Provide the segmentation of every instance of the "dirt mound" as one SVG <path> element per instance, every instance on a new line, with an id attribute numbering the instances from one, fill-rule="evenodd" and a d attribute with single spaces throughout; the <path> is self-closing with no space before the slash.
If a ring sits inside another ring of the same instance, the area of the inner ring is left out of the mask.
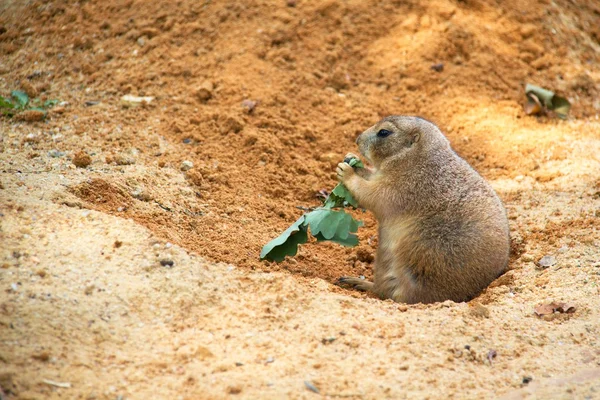
<path id="1" fill-rule="evenodd" d="M 45 91 L 41 96 L 69 101 L 68 114 L 54 116 L 51 126 L 68 124 L 81 138 L 82 147 L 96 151 L 96 158 L 113 161 L 116 152 L 135 150 L 145 162 L 176 170 L 184 159 L 195 165 L 186 175 L 196 195 L 194 207 L 208 203 L 209 213 L 171 217 L 166 210 L 163 218 L 155 219 L 156 212 L 129 214 L 132 218 L 211 259 L 253 268 L 278 269 L 256 260 L 261 246 L 292 222 L 301 213 L 296 207 L 317 205 L 316 192 L 334 185 L 334 166 L 348 150 L 354 149 L 354 137 L 384 114 L 418 114 L 436 121 L 448 134 L 455 148 L 488 178 L 530 175 L 543 180 L 536 173 L 542 153 L 560 154 L 562 134 L 538 136 L 535 141 L 516 138 L 514 132 L 538 124 L 532 118 L 520 123 L 524 83 L 529 82 L 556 89 L 575 100 L 574 117 L 585 117 L 597 113 L 599 89 L 590 66 L 600 62 L 597 34 L 590 28 L 598 25 L 598 6 L 592 1 L 576 6 L 541 1 L 531 3 L 476 1 L 343 2 L 242 4 L 235 2 L 198 3 L 186 0 L 168 7 L 162 2 L 66 2 L 32 3 L 13 18 L 17 4 L 7 4 L 0 23 L 5 82 L 10 86 L 26 81 Z M 333 279 L 341 274 L 369 274 L 355 259 L 355 251 L 327 245 L 306 246 L 297 259 L 280 264 L 291 271 Z M 143 108 L 120 110 L 119 99 L 124 93 L 157 98 Z M 370 215 L 361 216 L 367 223 L 360 233 L 361 242 L 372 247 L 376 224 Z M 487 117 L 492 110 L 513 120 L 508 128 L 501 119 Z M 118 210 L 107 203 L 96 206 L 113 214 Z M 100 105 L 84 108 L 85 100 L 101 101 Z M 435 63 L 444 65 L 439 72 L 431 68 Z M 544 120 L 544 124 L 556 125 L 560 121 Z"/>
<path id="2" fill-rule="evenodd" d="M 103 383 L 112 382 L 114 368 L 103 352 L 120 361 L 110 327 L 95 328 L 93 345 L 62 327 L 81 320 L 79 303 L 89 307 L 89 321 L 108 320 L 104 311 L 108 303 L 130 320 L 113 325 L 122 336 L 138 338 L 123 352 L 145 362 L 144 376 L 169 379 L 173 386 L 195 395 L 196 376 L 218 377 L 209 393 L 238 394 L 255 396 L 273 386 L 261 346 L 284 356 L 275 397 L 300 397 L 293 384 L 305 390 L 300 372 L 331 394 L 364 397 L 433 396 L 438 389 L 451 395 L 503 392 L 527 384 L 532 373 L 549 377 L 579 371 L 582 364 L 598 362 L 593 340 L 597 310 L 600 200 L 598 175 L 600 146 L 600 7 L 597 1 L 433 0 L 303 1 L 83 1 L 0 1 L 0 96 L 18 88 L 41 100 L 60 100 L 43 121 L 2 118 L 0 206 L 9 223 L 3 234 L 1 281 L 7 284 L 0 306 L 0 326 L 12 335 L 2 346 L 25 342 L 13 356 L 0 354 L 0 361 L 15 370 L 1 376 L 0 386 L 10 394 L 25 390 L 46 363 L 18 378 L 25 365 L 44 362 L 38 344 L 61 349 L 64 367 L 81 384 L 93 369 L 70 354 L 104 367 Z M 258 260 L 261 246 L 290 225 L 306 207 L 319 205 L 318 192 L 336 185 L 334 169 L 362 131 L 387 114 L 416 114 L 438 123 L 455 149 L 492 183 L 505 203 L 511 226 L 512 246 L 511 269 L 472 304 L 399 307 L 296 275 L 334 280 L 343 275 L 370 275 L 377 242 L 376 222 L 370 214 L 357 210 L 355 216 L 366 223 L 358 232 L 361 245 L 351 249 L 328 243 L 302 245 L 298 256 L 276 265 Z M 553 89 L 573 102 L 570 119 L 525 116 L 522 107 L 526 82 Z M 532 319 L 532 306 L 551 300 L 577 303 L 578 312 L 547 321 Z M 170 348 L 161 353 L 168 361 L 146 358 L 171 339 L 195 344 L 176 357 Z M 58 309 L 32 302 L 45 296 L 48 288 L 71 293 Z M 248 346 L 246 332 L 257 321 L 269 321 L 258 347 Z M 120 230 L 118 219 L 104 213 L 136 221 L 161 239 L 146 243 L 140 226 Z M 175 289 L 156 267 L 162 259 L 174 263 Z M 228 264 L 210 270 L 172 242 L 207 259 Z M 141 378 L 131 392 L 154 394 L 154 384 Z M 138 105 L 120 101 L 125 94 L 152 98 Z M 127 310 L 107 292 L 120 284 L 119 295 L 127 298 Z M 559 263 L 545 269 L 535 263 L 550 253 Z M 71 207 L 65 215 L 42 203 L 49 200 Z M 136 327 L 140 322 L 161 331 L 160 339 Z M 252 274 L 249 270 L 292 271 L 294 279 L 284 274 Z M 47 332 L 39 315 L 52 315 L 54 327 Z M 231 355 L 231 348 L 248 350 L 243 363 Z M 194 372 L 188 379 L 179 368 L 183 357 Z M 140 371 L 135 363 L 127 367 L 133 382 Z M 53 249 L 56 237 L 71 253 Z M 41 383 L 34 392 L 51 393 L 48 384 Z M 114 274 L 112 280 L 96 273 L 104 268 Z M 233 266 L 242 267 L 235 279 L 228 279 Z M 209 326 L 198 343 L 196 328 Z M 27 193 L 35 193 L 36 202 L 26 204 Z M 165 398 L 184 392 L 165 389 Z M 81 258 L 74 247 L 88 247 Z M 96 355 L 88 350 L 106 342 Z M 329 331 L 341 320 L 344 329 Z M 195 356 L 211 360 L 192 364 Z M 226 296 L 215 293 L 225 285 Z M 387 374 L 386 386 L 378 383 Z"/>

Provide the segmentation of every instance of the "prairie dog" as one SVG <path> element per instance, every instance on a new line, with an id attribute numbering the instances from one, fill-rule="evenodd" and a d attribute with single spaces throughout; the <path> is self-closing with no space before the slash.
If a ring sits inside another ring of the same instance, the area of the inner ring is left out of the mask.
<path id="1" fill-rule="evenodd" d="M 404 116 L 388 116 L 360 135 L 356 141 L 360 151 L 373 168 L 353 169 L 346 161 L 337 166 L 338 179 L 346 186 L 361 206 L 373 212 L 379 224 L 379 243 L 375 260 L 373 282 L 353 277 L 341 277 L 338 284 L 373 292 L 383 299 L 388 298 L 405 303 L 429 303 L 448 300 L 459 302 L 471 300 L 507 269 L 509 255 L 509 230 L 505 209 L 492 187 L 464 160 L 451 149 L 449 142 L 435 125 L 421 118 Z M 359 157 L 348 153 L 346 160 L 350 157 Z"/>

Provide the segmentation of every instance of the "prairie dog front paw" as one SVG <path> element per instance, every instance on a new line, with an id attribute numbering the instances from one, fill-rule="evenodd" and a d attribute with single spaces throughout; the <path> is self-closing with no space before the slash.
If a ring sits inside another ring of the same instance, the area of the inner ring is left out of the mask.
<path id="1" fill-rule="evenodd" d="M 346 162 L 341 162 L 343 163 L 339 163 L 336 170 L 338 179 L 342 183 L 350 179 L 355 173 L 353 168 Z"/>

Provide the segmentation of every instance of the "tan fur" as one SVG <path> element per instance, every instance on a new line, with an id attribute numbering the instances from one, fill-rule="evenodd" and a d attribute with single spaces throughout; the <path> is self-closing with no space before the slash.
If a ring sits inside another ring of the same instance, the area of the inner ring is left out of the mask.
<path id="1" fill-rule="evenodd" d="M 339 164 L 337 170 L 339 178 L 362 206 L 373 212 L 379 223 L 379 242 L 374 269 L 374 281 L 370 282 L 356 278 L 346 277 L 340 278 L 339 283 L 375 293 L 381 297 L 407 303 L 428 303 L 447 300 L 468 301 L 478 294 L 492 281 L 506 270 L 509 254 L 509 235 L 507 218 L 503 205 L 489 184 L 451 149 L 448 141 L 434 124 L 417 117 L 393 116 L 385 118 L 359 136 L 357 142 L 362 155 L 373 165 L 372 169 L 354 169 L 346 162 Z M 393 133 L 385 138 L 376 136 L 382 128 Z"/>

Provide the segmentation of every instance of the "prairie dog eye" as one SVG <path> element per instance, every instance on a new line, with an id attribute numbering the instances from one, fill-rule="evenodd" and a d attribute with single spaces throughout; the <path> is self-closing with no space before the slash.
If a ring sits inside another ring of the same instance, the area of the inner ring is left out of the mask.
<path id="1" fill-rule="evenodd" d="M 382 129 L 377 132 L 377 137 L 383 138 L 388 136 L 392 134 L 392 131 L 391 131 L 384 129 Z"/>

